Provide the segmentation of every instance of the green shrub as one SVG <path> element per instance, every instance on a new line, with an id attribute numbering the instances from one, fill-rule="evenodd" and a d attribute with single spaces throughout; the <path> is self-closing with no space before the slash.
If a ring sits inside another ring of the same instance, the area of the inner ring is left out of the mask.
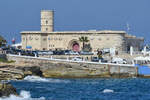
<path id="1" fill-rule="evenodd" d="M 9 61 L 3 58 L 0 58 L 0 62 L 9 63 L 13 63 L 16 62 L 12 60 L 10 61 Z"/>

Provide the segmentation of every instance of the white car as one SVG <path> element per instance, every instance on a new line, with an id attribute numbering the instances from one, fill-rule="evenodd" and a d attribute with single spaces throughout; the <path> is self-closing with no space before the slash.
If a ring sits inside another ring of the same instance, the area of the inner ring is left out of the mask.
<path id="1" fill-rule="evenodd" d="M 110 53 L 110 48 L 106 48 L 102 49 L 102 52 L 105 53 Z"/>
<path id="2" fill-rule="evenodd" d="M 79 53 L 77 52 L 71 51 L 67 51 L 69 52 L 65 52 L 65 55 L 79 55 Z"/>
<path id="3" fill-rule="evenodd" d="M 127 61 L 125 59 L 119 58 L 113 58 L 111 62 L 113 63 L 122 64 L 127 64 Z"/>
<path id="4" fill-rule="evenodd" d="M 76 57 L 72 58 L 72 61 L 82 61 L 84 60 L 80 57 Z"/>
<path id="5" fill-rule="evenodd" d="M 143 54 L 147 54 L 145 55 L 150 54 L 150 51 L 146 50 L 146 53 L 143 49 L 141 52 Z"/>

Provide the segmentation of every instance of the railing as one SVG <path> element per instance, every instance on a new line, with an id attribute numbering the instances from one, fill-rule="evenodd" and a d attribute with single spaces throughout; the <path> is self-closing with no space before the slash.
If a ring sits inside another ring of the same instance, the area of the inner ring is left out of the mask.
<path id="1" fill-rule="evenodd" d="M 118 51 L 118 54 L 130 54 L 130 51 L 126 52 L 128 51 Z M 140 55 L 141 54 L 143 53 L 140 51 L 133 51 L 133 55 L 136 54 Z"/>
<path id="2" fill-rule="evenodd" d="M 52 57 L 54 56 L 49 57 L 51 58 L 37 57 L 28 56 L 16 55 L 9 54 L 6 56 L 8 56 L 12 57 L 10 56 L 15 57 L 25 58 L 34 59 L 45 60 L 54 61 L 67 62 L 81 63 L 94 64 L 101 64 L 112 65 L 116 66 L 114 65 L 121 66 L 125 66 L 132 67 L 136 65 L 133 64 L 122 64 L 110 63 L 96 62 L 87 61 L 83 60 L 84 61 L 79 61 L 69 60 L 68 58 L 66 59 L 56 59 Z"/>

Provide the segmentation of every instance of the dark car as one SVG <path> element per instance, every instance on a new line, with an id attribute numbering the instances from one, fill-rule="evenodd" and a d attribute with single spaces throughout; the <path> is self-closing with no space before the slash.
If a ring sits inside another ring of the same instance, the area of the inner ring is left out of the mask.
<path id="1" fill-rule="evenodd" d="M 83 55 L 93 55 L 93 53 L 92 52 L 82 51 L 78 54 Z"/>
<path id="2" fill-rule="evenodd" d="M 92 57 L 91 61 L 94 62 L 99 62 L 99 58 L 97 57 Z"/>
<path id="3" fill-rule="evenodd" d="M 13 54 L 15 53 L 11 50 L 6 50 L 6 54 Z"/>
<path id="4" fill-rule="evenodd" d="M 104 58 L 92 57 L 91 61 L 94 62 L 99 62 L 100 61 L 104 63 L 107 63 L 107 60 L 103 59 Z"/>
<path id="5" fill-rule="evenodd" d="M 26 53 L 23 49 L 21 52 L 21 55 L 26 55 Z"/>
<path id="6" fill-rule="evenodd" d="M 31 51 L 26 51 L 26 56 L 35 56 L 35 54 Z"/>
<path id="7" fill-rule="evenodd" d="M 53 50 L 53 55 L 64 55 L 66 53 L 62 50 L 55 50 L 54 52 Z"/>

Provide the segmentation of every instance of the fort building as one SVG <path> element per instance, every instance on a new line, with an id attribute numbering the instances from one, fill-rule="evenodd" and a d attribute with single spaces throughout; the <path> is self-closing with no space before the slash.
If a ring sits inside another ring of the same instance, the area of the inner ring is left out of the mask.
<path id="1" fill-rule="evenodd" d="M 63 50 L 70 49 L 68 50 L 78 51 L 82 50 L 83 46 L 83 42 L 78 39 L 82 37 L 87 37 L 87 38 L 89 41 L 85 43 L 86 45 L 87 46 L 91 48 L 91 51 L 95 51 L 99 49 L 108 48 L 116 48 L 116 50 L 123 51 L 128 51 L 131 45 L 136 50 L 140 50 L 144 42 L 144 38 L 138 38 L 135 36 L 130 35 L 128 34 L 124 31 L 117 31 L 107 30 L 103 30 L 97 31 L 99 30 L 80 31 L 54 31 L 54 12 L 49 10 L 42 10 L 41 13 L 41 31 L 22 31 L 21 34 L 22 45 L 22 49 L 28 49 L 29 46 L 31 50 L 52 50 L 59 49 Z"/>

